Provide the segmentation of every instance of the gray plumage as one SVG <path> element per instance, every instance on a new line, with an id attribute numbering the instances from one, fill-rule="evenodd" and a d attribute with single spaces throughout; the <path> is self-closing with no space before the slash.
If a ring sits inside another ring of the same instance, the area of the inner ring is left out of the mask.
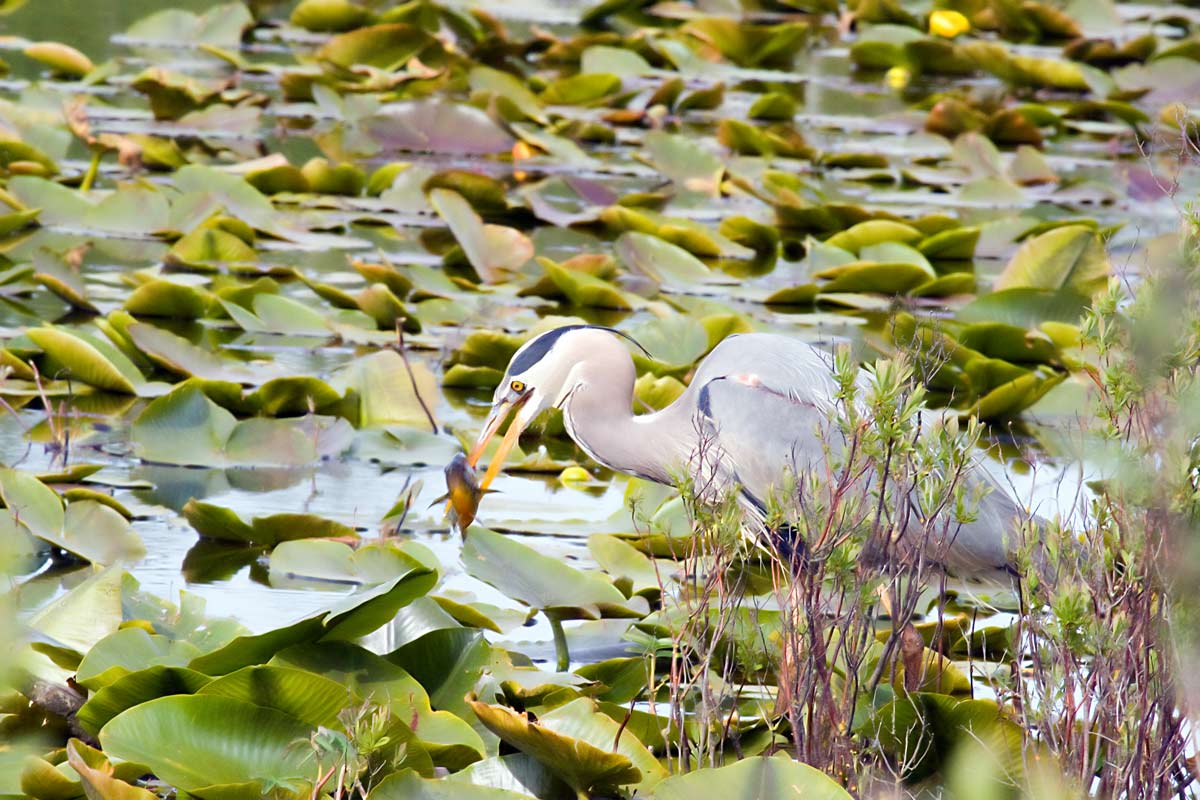
<path id="1" fill-rule="evenodd" d="M 684 394 L 664 410 L 638 416 L 632 412 L 632 399 L 636 372 L 628 349 L 611 330 L 578 326 L 566 332 L 551 331 L 529 342 L 515 355 L 496 395 L 493 413 L 476 448 L 475 458 L 511 408 L 518 408 L 514 423 L 522 428 L 547 407 L 561 407 L 569 436 L 596 461 L 615 470 L 669 485 L 684 471 L 695 479 L 703 500 L 735 490 L 752 523 L 763 529 L 766 507 L 784 486 L 786 473 L 826 468 L 826 447 L 836 460 L 845 444 L 833 421 L 837 406 L 832 357 L 802 342 L 781 335 L 749 334 L 727 337 L 701 362 Z M 981 576 L 1011 571 L 1010 541 L 1024 512 L 980 464 L 973 464 L 964 477 L 968 491 L 987 487 L 973 522 L 952 526 L 937 552 L 943 565 L 956 575 Z M 869 396 L 869 376 L 861 370 L 857 378 L 860 399 Z"/>

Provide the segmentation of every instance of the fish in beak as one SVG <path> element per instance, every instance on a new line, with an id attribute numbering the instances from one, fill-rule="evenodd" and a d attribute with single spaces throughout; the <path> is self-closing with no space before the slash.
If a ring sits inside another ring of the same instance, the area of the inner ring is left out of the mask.
<path id="1" fill-rule="evenodd" d="M 479 486 L 475 470 L 468 462 L 466 455 L 459 453 L 445 467 L 444 472 L 447 488 L 447 493 L 434 501 L 433 505 L 446 500 L 446 512 L 450 518 L 452 526 L 463 533 L 473 521 L 484 492 Z"/>
<path id="2" fill-rule="evenodd" d="M 475 467 L 491 439 L 495 436 L 507 418 L 512 414 L 512 422 L 497 449 L 479 486 L 481 491 L 486 491 L 501 469 L 508 454 L 515 445 L 527 422 L 521 418 L 519 411 L 531 397 L 532 392 L 527 392 L 514 400 L 505 399 L 494 405 L 475 445 L 467 456 L 468 466 Z"/>

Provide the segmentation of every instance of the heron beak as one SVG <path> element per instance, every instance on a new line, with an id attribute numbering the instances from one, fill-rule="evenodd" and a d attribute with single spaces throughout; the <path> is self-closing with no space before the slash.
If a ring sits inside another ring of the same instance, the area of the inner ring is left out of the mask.
<path id="1" fill-rule="evenodd" d="M 475 445 L 467 456 L 467 460 L 471 467 L 476 466 L 490 440 L 494 437 L 508 417 L 513 414 L 512 422 L 497 449 L 479 486 L 480 491 L 486 490 L 500 471 L 508 454 L 515 445 L 524 427 L 518 415 L 513 413 L 519 410 L 530 398 L 531 393 L 527 393 L 514 401 L 504 401 L 494 406 Z"/>

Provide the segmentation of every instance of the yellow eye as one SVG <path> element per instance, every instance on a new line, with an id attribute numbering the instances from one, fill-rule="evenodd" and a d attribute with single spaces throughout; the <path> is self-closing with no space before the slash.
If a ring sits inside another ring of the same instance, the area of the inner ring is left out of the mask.
<path id="1" fill-rule="evenodd" d="M 512 391 L 519 394 L 525 392 L 526 386 L 524 382 L 517 380 L 511 381 L 510 387 Z"/>

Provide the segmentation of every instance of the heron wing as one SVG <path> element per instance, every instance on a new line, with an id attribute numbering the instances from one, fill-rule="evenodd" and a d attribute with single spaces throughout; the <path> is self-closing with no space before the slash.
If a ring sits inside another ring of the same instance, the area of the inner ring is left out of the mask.
<path id="1" fill-rule="evenodd" d="M 813 469 L 820 475 L 840 460 L 847 441 L 835 423 L 837 387 L 827 357 L 809 346 L 786 337 L 767 335 L 747 335 L 728 338 L 704 363 L 693 380 L 701 436 L 699 473 L 713 480 L 711 490 L 724 492 L 736 487 L 743 502 L 762 520 L 771 501 L 789 501 L 779 493 L 790 491 L 789 471 L 795 476 Z M 952 572 L 971 575 L 1004 572 L 1010 568 L 1010 535 L 1026 513 L 1016 504 L 1007 490 L 978 462 L 961 478 L 968 494 L 986 492 L 977 504 L 974 521 L 953 526 L 945 534 L 951 541 L 942 551 L 944 564 Z M 868 378 L 864 372 L 859 375 L 860 394 L 866 397 Z M 908 498 L 914 510 L 920 509 L 916 495 Z M 869 475 L 856 489 L 869 489 Z M 935 420 L 943 415 L 934 411 L 926 416 Z M 906 516 L 919 520 L 920 513 Z"/>

